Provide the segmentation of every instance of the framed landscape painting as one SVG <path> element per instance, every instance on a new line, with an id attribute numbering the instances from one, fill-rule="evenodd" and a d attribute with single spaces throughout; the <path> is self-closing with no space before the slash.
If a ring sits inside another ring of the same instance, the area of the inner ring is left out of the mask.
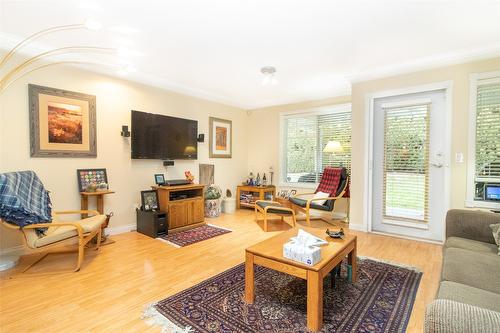
<path id="1" fill-rule="evenodd" d="M 29 89 L 30 123 L 30 148 L 32 157 L 97 157 L 96 136 L 96 96 L 30 84 Z"/>
<path id="2" fill-rule="evenodd" d="M 209 158 L 232 158 L 232 122 L 229 120 L 227 120 L 211 117 L 210 116 L 209 121 L 210 130 L 209 128 L 210 135 L 209 142 Z"/>

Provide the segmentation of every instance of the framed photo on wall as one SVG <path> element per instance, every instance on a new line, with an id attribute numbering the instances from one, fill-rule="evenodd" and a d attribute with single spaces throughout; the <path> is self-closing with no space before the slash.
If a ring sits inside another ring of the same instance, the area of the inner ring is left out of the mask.
<path id="1" fill-rule="evenodd" d="M 96 96 L 59 89 L 29 84 L 29 109 L 30 131 L 30 149 L 32 157 L 97 157 L 96 138 Z"/>
<path id="2" fill-rule="evenodd" d="M 209 136 L 210 134 L 209 143 L 209 158 L 232 158 L 232 121 L 228 120 L 221 119 L 213 117 L 209 117 Z"/>

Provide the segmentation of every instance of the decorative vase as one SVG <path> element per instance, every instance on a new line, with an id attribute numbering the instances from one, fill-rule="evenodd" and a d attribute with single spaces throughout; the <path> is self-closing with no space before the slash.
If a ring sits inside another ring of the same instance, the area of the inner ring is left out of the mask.
<path id="1" fill-rule="evenodd" d="M 206 199 L 205 202 L 205 217 L 210 217 L 208 218 L 217 217 L 220 215 L 220 199 Z"/>

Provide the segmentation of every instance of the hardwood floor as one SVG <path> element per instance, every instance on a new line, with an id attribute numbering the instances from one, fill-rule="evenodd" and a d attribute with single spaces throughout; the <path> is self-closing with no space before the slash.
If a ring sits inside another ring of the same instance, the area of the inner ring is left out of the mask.
<path id="1" fill-rule="evenodd" d="M 244 261 L 246 247 L 272 236 L 281 230 L 287 230 L 291 226 L 280 222 L 269 223 L 269 232 L 263 232 L 262 227 L 253 221 L 253 210 L 239 210 L 235 215 L 224 215 L 215 219 L 206 219 L 210 223 L 230 228 L 233 232 L 182 248 L 177 248 L 135 232 L 131 232 L 113 236 L 116 243 L 102 247 L 98 253 L 88 249 L 80 272 L 72 272 L 76 258 L 75 254 L 58 254 L 50 255 L 25 273 L 17 272 L 39 255 L 24 256 L 15 270 L 0 273 L 0 332 L 160 332 L 159 327 L 148 327 L 140 317 L 145 306 L 185 289 Z M 427 243 L 353 231 L 347 231 L 358 236 L 358 255 L 378 258 L 418 267 L 424 272 L 407 332 L 422 332 L 425 307 L 433 298 L 438 286 L 441 262 L 441 246 Z M 313 221 L 313 227 L 323 228 L 329 225 L 321 221 Z M 306 222 L 298 221 L 299 226 Z"/>

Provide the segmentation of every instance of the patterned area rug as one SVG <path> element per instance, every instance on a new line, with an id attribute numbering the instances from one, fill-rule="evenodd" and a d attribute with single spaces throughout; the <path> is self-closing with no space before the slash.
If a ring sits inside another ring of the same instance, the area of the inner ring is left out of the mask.
<path id="1" fill-rule="evenodd" d="M 243 301 L 244 287 L 244 264 L 240 264 L 195 286 L 150 306 L 146 310 L 144 316 L 150 324 L 162 325 L 165 330 L 177 332 L 272 332 L 276 333 L 309 332 L 306 328 L 306 281 L 298 278 L 258 266 L 255 267 L 255 303 L 249 306 Z M 415 270 L 369 259 L 359 259 L 358 283 L 352 284 L 346 280 L 346 268 L 342 268 L 342 276 L 335 289 L 331 289 L 329 277 L 324 279 L 324 324 L 321 332 L 405 332 L 422 274 Z"/>
<path id="2" fill-rule="evenodd" d="M 182 247 L 215 237 L 224 234 L 231 232 L 231 230 L 219 227 L 212 225 L 208 224 L 199 227 L 167 235 L 161 236 L 158 239 L 168 242 L 177 247 Z"/>

